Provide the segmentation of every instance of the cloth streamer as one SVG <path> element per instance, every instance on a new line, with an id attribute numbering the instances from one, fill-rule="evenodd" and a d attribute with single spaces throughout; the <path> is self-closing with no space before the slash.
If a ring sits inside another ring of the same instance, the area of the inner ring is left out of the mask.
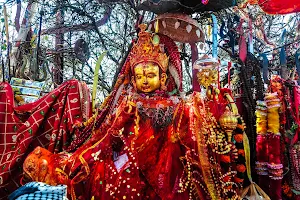
<path id="1" fill-rule="evenodd" d="M 218 27 L 217 20 L 216 16 L 213 14 L 211 15 L 213 24 L 212 39 L 213 43 L 212 52 L 212 56 L 215 58 L 217 58 L 218 53 L 217 51 L 217 47 L 218 43 L 217 38 Z"/>

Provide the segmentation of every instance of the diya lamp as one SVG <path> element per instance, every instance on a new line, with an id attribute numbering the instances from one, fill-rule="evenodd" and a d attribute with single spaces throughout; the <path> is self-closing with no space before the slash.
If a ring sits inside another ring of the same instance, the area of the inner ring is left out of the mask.
<path id="1" fill-rule="evenodd" d="M 226 107 L 226 109 L 224 113 L 223 113 L 219 119 L 220 126 L 221 126 L 223 130 L 227 133 L 229 143 L 230 141 L 231 143 L 232 136 L 232 132 L 236 129 L 238 122 L 237 118 L 236 117 L 233 112 L 232 113 L 228 107 Z"/>

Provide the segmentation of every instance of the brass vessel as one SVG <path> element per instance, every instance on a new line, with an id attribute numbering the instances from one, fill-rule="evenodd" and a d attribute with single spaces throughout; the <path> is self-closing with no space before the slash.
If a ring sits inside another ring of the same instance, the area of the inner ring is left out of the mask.
<path id="1" fill-rule="evenodd" d="M 224 113 L 223 113 L 219 119 L 220 127 L 221 125 L 222 129 L 226 132 L 228 137 L 228 141 L 231 141 L 232 136 L 232 132 L 236 129 L 238 122 L 237 118 L 236 117 L 233 112 L 232 113 L 228 107 L 226 107 L 226 109 Z"/>

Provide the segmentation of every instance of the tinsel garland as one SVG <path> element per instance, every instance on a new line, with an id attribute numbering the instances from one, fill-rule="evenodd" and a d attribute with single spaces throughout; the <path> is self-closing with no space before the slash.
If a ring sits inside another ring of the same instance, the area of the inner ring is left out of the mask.
<path id="1" fill-rule="evenodd" d="M 281 180 L 283 177 L 283 166 L 281 161 L 281 157 L 280 126 L 280 122 L 279 109 L 281 106 L 280 100 L 277 93 L 265 93 L 265 102 L 259 101 L 257 103 L 257 108 L 256 112 L 257 120 L 256 127 L 257 125 L 257 131 L 256 152 L 257 156 L 256 169 L 259 176 L 259 183 L 262 188 L 266 192 L 270 195 L 271 199 L 281 199 Z"/>
<path id="2" fill-rule="evenodd" d="M 267 136 L 267 109 L 266 105 L 264 101 L 257 101 L 256 120 L 257 139 L 256 144 L 256 154 L 257 158 L 256 165 L 257 174 L 260 176 L 259 180 L 264 180 L 265 178 L 264 176 L 268 175 L 267 165 L 268 161 L 267 157 L 268 153 Z"/>
<path id="3" fill-rule="evenodd" d="M 290 157 L 291 183 L 293 191 L 295 194 L 294 198 L 296 199 L 300 199 L 300 195 L 297 195 L 296 192 L 300 191 L 300 175 L 299 171 L 300 167 L 300 145 L 298 136 L 299 132 L 299 100 L 300 95 L 299 90 L 299 86 L 292 85 L 291 87 L 290 85 L 290 90 L 291 94 L 289 96 L 288 94 L 289 100 L 289 105 L 288 107 L 290 112 L 295 113 L 292 115 L 290 115 L 291 121 L 291 126 L 289 129 L 290 133 L 294 134 L 288 151 Z M 288 189 L 284 190 L 284 194 L 289 197 L 294 197 L 289 193 Z M 286 187 L 287 189 L 287 184 Z"/>

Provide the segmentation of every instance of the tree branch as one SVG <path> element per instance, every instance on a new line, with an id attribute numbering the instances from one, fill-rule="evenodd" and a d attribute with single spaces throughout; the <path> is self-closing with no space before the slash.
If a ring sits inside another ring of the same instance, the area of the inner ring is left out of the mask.
<path id="1" fill-rule="evenodd" d="M 42 30 L 42 33 L 40 33 L 44 35 L 49 34 L 62 33 L 78 31 L 86 31 L 94 29 L 95 26 L 99 27 L 100 26 L 104 25 L 108 21 L 111 14 L 112 10 L 111 8 L 108 8 L 107 12 L 108 13 L 104 15 L 103 18 L 95 22 L 95 24 L 91 23 L 87 23 L 75 25 L 69 26 L 57 26 L 50 28 Z M 85 14 L 84 16 L 86 16 Z"/>

